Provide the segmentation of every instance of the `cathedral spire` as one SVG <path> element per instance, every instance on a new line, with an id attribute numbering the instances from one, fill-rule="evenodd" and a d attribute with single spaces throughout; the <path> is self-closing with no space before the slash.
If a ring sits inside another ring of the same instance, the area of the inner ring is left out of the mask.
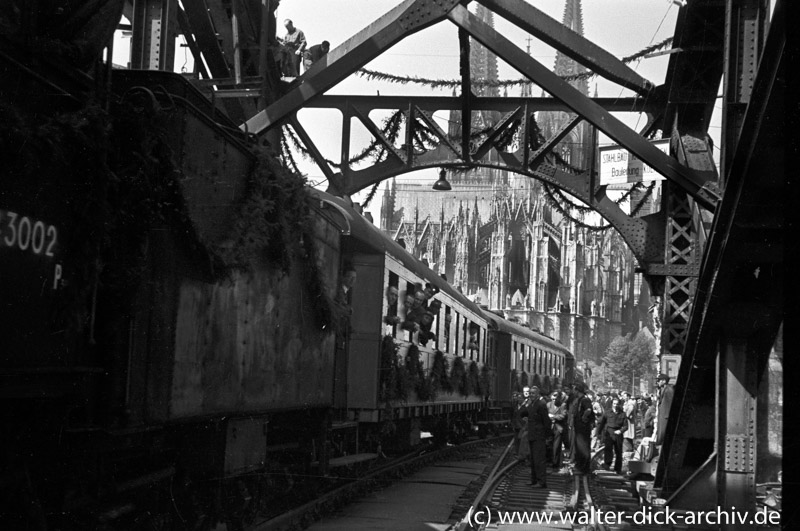
<path id="1" fill-rule="evenodd" d="M 521 91 L 521 97 L 528 98 L 532 97 L 532 83 L 528 82 L 522 84 Z M 531 39 L 530 35 L 526 40 L 527 46 L 526 51 L 529 56 L 531 55 L 530 47 Z"/>
<path id="2" fill-rule="evenodd" d="M 562 24 L 582 37 L 584 33 L 582 15 L 582 7 L 581 0 L 566 0 Z M 554 71 L 557 75 L 564 76 L 579 74 L 586 72 L 586 68 L 561 52 L 557 52 Z M 569 82 L 583 94 L 588 95 L 588 84 L 586 79 L 580 79 Z"/>

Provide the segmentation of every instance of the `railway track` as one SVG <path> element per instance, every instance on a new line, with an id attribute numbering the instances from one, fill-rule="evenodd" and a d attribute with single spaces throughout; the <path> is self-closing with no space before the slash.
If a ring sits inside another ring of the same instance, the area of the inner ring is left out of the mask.
<path id="1" fill-rule="evenodd" d="M 314 522 L 332 514 L 340 507 L 355 500 L 371 491 L 382 487 L 408 475 L 422 468 L 443 460 L 458 458 L 467 459 L 475 458 L 479 454 L 484 455 L 487 450 L 503 443 L 512 436 L 506 435 L 497 437 L 468 442 L 455 446 L 451 446 L 396 460 L 363 476 L 337 488 L 301 506 L 273 518 L 256 523 L 246 528 L 246 531 L 273 531 L 304 529 Z"/>
<path id="2" fill-rule="evenodd" d="M 548 488 L 536 490 L 530 486 L 530 464 L 516 460 L 510 453 L 510 445 L 487 478 L 481 490 L 474 498 L 465 514 L 454 527 L 455 531 L 477 529 L 489 531 L 515 529 L 592 529 L 598 531 L 607 531 L 633 528 L 626 522 L 620 526 L 599 524 L 589 518 L 599 512 L 634 512 L 639 508 L 638 499 L 632 488 L 629 480 L 613 473 L 603 472 L 587 475 L 575 475 L 567 466 L 557 471 L 549 469 L 547 478 Z M 592 462 L 596 464 L 601 451 L 597 450 L 593 455 Z M 643 526 L 634 528 L 644 530 L 652 527 Z"/>

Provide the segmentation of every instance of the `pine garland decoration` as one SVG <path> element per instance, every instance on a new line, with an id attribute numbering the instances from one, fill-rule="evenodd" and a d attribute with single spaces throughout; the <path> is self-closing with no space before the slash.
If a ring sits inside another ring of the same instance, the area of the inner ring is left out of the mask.
<path id="1" fill-rule="evenodd" d="M 418 347 L 412 344 L 409 348 L 406 355 L 405 362 L 406 371 L 407 371 L 412 388 L 416 389 L 421 381 L 424 379 L 424 373 L 420 359 L 420 355 Z"/>
<path id="2" fill-rule="evenodd" d="M 493 389 L 492 382 L 492 372 L 488 365 L 484 364 L 481 369 L 480 378 L 480 385 L 482 392 L 482 396 L 488 399 L 492 396 Z"/>
<path id="3" fill-rule="evenodd" d="M 397 382 L 397 355 L 396 357 L 397 348 L 391 335 L 385 335 L 381 343 L 380 374 L 380 399 L 385 402 L 388 402 L 395 399 L 398 385 Z"/>
<path id="4" fill-rule="evenodd" d="M 449 80 L 433 79 L 414 76 L 401 76 L 362 68 L 358 70 L 357 74 L 370 80 L 375 80 L 393 82 L 401 84 L 411 83 L 425 85 L 435 89 L 456 88 L 461 86 L 461 80 Z M 504 88 L 531 84 L 531 80 L 526 77 L 512 80 L 472 80 L 471 86 L 478 88 L 489 87 Z M 661 42 L 651 45 L 632 55 L 621 58 L 623 63 L 627 64 L 658 50 L 669 46 L 674 38 L 670 37 Z M 596 75 L 592 70 L 575 74 L 559 76 L 562 80 L 569 81 L 588 79 Z"/>
<path id="5" fill-rule="evenodd" d="M 468 372 L 468 376 L 467 380 L 469 384 L 469 392 L 466 394 L 474 394 L 480 396 L 484 393 L 481 384 L 480 373 L 476 361 L 472 361 L 469 366 Z"/>
<path id="6" fill-rule="evenodd" d="M 395 395 L 396 399 L 403 402 L 407 402 L 412 385 L 411 379 L 407 369 L 404 365 L 398 365 L 396 371 L 396 386 Z"/>
<path id="7" fill-rule="evenodd" d="M 415 389 L 417 396 L 418 400 L 425 402 L 434 400 L 436 397 L 436 393 L 433 384 L 432 380 L 423 376 L 417 383 Z"/>
<path id="8" fill-rule="evenodd" d="M 453 390 L 458 392 L 465 396 L 469 395 L 467 372 L 462 358 L 460 357 L 455 357 L 453 361 L 450 377 L 450 385 Z"/>
<path id="9" fill-rule="evenodd" d="M 431 381 L 433 382 L 434 390 L 435 391 L 441 390 L 445 392 L 451 392 L 452 388 L 450 380 L 448 376 L 448 362 L 446 357 L 439 349 L 434 353 L 434 357 L 431 372 Z"/>

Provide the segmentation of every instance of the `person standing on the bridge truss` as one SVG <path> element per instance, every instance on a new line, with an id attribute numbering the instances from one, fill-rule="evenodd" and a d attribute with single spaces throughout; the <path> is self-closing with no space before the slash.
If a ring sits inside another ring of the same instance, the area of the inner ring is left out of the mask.
<path id="1" fill-rule="evenodd" d="M 285 77 L 295 77 L 299 76 L 299 68 L 302 56 L 307 44 L 306 37 L 302 31 L 294 26 L 292 20 L 286 19 L 284 23 L 287 31 L 286 35 L 282 39 L 283 48 L 282 61 L 282 72 Z"/>

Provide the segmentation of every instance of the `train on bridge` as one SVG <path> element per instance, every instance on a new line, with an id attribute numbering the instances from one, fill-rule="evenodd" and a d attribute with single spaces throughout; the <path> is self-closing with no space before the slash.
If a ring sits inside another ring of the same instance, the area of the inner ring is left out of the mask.
<path id="1" fill-rule="evenodd" d="M 285 170 L 267 150 L 227 121 L 197 89 L 178 74 L 122 70 L 109 73 L 109 91 L 102 100 L 66 98 L 43 108 L 35 97 L 15 100 L 3 92 L 2 147 L 7 156 L 0 191 L 0 225 L 4 342 L 1 360 L 4 493 L 0 515 L 8 528 L 123 529 L 185 525 L 193 530 L 211 528 L 219 521 L 239 529 L 279 496 L 295 495 L 309 479 L 334 473 L 337 466 L 413 448 L 429 432 L 441 443 L 495 430 L 509 418 L 502 412 L 524 383 L 550 388 L 572 380 L 575 358 L 556 341 L 476 305 L 370 223 L 348 200 L 303 186 L 302 178 Z M 7 54 L 6 67 L 32 87 L 32 95 L 47 91 L 47 82 Z M 345 297 L 340 285 L 355 270 L 356 280 Z"/>

